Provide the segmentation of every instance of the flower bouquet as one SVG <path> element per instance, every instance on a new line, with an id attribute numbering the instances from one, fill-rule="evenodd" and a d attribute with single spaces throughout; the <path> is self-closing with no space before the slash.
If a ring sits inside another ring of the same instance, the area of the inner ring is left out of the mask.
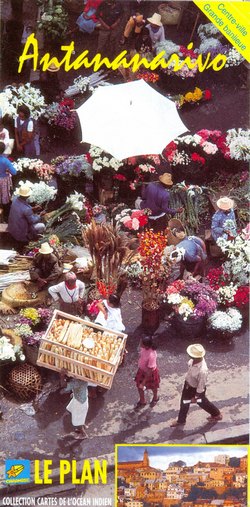
<path id="1" fill-rule="evenodd" d="M 65 99 L 58 103 L 54 102 L 47 107 L 43 115 L 48 121 L 49 124 L 55 126 L 60 127 L 68 131 L 70 131 L 74 129 L 76 125 L 77 121 L 77 115 L 75 111 L 72 111 L 75 105 L 73 100 L 65 98 Z"/>
<path id="2" fill-rule="evenodd" d="M 133 287 L 141 289 L 142 285 L 142 281 L 143 269 L 141 262 L 139 260 L 134 262 L 133 262 L 129 265 L 126 267 L 126 271 L 129 282 L 131 285 Z"/>
<path id="3" fill-rule="evenodd" d="M 215 338 L 222 339 L 231 339 L 233 335 L 240 331 L 242 324 L 242 317 L 240 311 L 235 308 L 230 308 L 223 311 L 216 311 L 208 318 L 207 323 L 208 330 L 210 335 L 211 335 Z"/>
<path id="4" fill-rule="evenodd" d="M 99 171 L 104 168 L 108 168 L 113 169 L 117 172 L 121 166 L 122 167 L 124 163 L 111 156 L 111 155 L 103 151 L 101 148 L 91 145 L 91 146 L 87 155 L 87 159 L 92 165 L 93 170 L 95 171 Z"/>
<path id="5" fill-rule="evenodd" d="M 56 158 L 51 161 L 55 167 L 55 171 L 64 181 L 70 177 L 78 177 L 83 175 L 89 180 L 93 180 L 93 171 L 90 164 L 87 160 L 87 158 L 84 154 L 79 156 L 60 156 Z"/>
<path id="6" fill-rule="evenodd" d="M 2 115 L 8 114 L 14 118 L 17 114 L 17 109 L 21 104 L 25 104 L 29 108 L 32 119 L 36 120 L 44 113 L 46 106 L 44 97 L 41 93 L 39 89 L 32 87 L 30 83 L 26 83 L 26 84 L 18 86 L 14 86 L 10 85 L 5 87 L 4 91 L 0 94 L 0 103 L 2 111 Z"/>
<path id="7" fill-rule="evenodd" d="M 180 108 L 188 104 L 193 105 L 198 104 L 201 102 L 205 102 L 211 100 L 212 96 L 211 92 L 209 89 L 201 90 L 200 88 L 196 87 L 193 92 L 188 92 L 182 95 L 173 96 L 170 98 L 176 102 L 177 108 Z"/>
<path id="8" fill-rule="evenodd" d="M 57 189 L 48 185 L 43 181 L 41 181 L 38 183 L 33 183 L 27 180 L 28 181 L 22 182 L 24 181 L 19 181 L 19 185 L 25 185 L 29 186 L 31 190 L 31 194 L 28 199 L 29 203 L 40 205 L 46 203 L 47 203 L 51 200 L 55 199 L 57 193 Z M 15 195 L 17 195 L 17 188 L 14 194 Z"/>
<path id="9" fill-rule="evenodd" d="M 206 192 L 206 187 L 202 186 L 194 185 L 188 185 L 183 181 L 174 185 L 171 190 L 170 199 L 169 204 L 171 208 L 176 208 L 183 207 L 183 210 L 179 217 L 182 222 L 185 223 L 185 228 L 189 234 L 196 232 L 198 229 L 200 222 L 201 215 L 207 201 Z"/>
<path id="10" fill-rule="evenodd" d="M 175 313 L 173 322 L 176 329 L 183 337 L 193 338 L 198 336 L 203 331 L 205 320 L 217 309 L 217 293 L 210 287 L 203 283 L 189 281 L 177 280 L 167 287 L 165 293 L 165 297 L 168 303 L 172 306 Z"/>
<path id="11" fill-rule="evenodd" d="M 244 233 L 240 233 L 235 239 L 231 240 L 227 240 L 223 238 L 219 238 L 217 241 L 218 246 L 220 247 L 223 252 L 227 255 L 227 259 L 223 265 L 223 269 L 225 273 L 229 276 L 231 281 L 239 286 L 243 286 L 248 284 L 249 280 L 250 266 L 250 245 L 249 241 L 244 238 Z"/>
<path id="12" fill-rule="evenodd" d="M 22 159 L 17 159 L 17 161 L 13 162 L 13 164 L 17 171 L 20 172 L 32 171 L 33 172 L 37 175 L 39 179 L 46 181 L 50 181 L 54 175 L 55 171 L 55 169 L 53 165 L 45 163 L 42 160 L 38 159 L 20 158 Z"/>
<path id="13" fill-rule="evenodd" d="M 17 361 L 15 360 L 19 359 L 24 362 L 25 358 L 25 357 L 23 353 L 22 348 L 20 345 L 12 344 L 10 338 L 5 336 L 1 336 L 0 339 L 0 366 L 7 363 Z"/>
<path id="14" fill-rule="evenodd" d="M 148 210 L 132 210 L 128 208 L 124 208 L 120 213 L 115 215 L 114 218 L 115 223 L 124 230 L 129 231 L 139 231 L 139 229 L 143 228 L 148 222 L 148 216 L 151 212 Z"/>

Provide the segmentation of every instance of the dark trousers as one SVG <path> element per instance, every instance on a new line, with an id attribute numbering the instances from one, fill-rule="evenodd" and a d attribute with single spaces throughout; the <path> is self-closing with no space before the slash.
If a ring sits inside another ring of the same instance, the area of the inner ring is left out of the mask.
<path id="1" fill-rule="evenodd" d="M 191 387 L 187 382 L 185 382 L 182 393 L 180 405 L 180 409 L 178 417 L 178 423 L 185 423 L 188 412 L 189 411 L 190 403 L 183 403 L 184 401 L 191 400 L 196 394 L 196 388 Z M 205 394 L 206 390 L 200 394 L 198 399 L 201 399 L 201 401 L 196 403 L 200 406 L 199 407 L 203 409 L 207 412 L 213 417 L 217 416 L 221 413 L 218 408 L 208 400 Z"/>

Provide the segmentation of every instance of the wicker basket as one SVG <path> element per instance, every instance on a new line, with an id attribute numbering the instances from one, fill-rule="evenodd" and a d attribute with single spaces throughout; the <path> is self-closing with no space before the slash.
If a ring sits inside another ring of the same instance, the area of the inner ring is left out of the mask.
<path id="1" fill-rule="evenodd" d="M 45 290 L 37 292 L 37 286 L 30 282 L 22 283 L 24 282 L 16 282 L 18 283 L 13 283 L 8 286 L 4 290 L 2 294 L 2 301 L 7 304 L 13 307 L 27 307 L 32 306 L 32 307 L 40 305 L 45 302 L 45 300 L 47 293 Z M 34 295 L 34 297 L 31 296 Z"/>
<path id="2" fill-rule="evenodd" d="M 7 378 L 7 384 L 10 391 L 20 399 L 23 401 L 27 401 L 36 395 L 41 389 L 42 384 L 41 379 L 41 375 L 36 367 L 26 363 L 15 366 L 12 370 L 11 370 Z"/>
<path id="3" fill-rule="evenodd" d="M 161 16 L 161 20 L 164 26 L 165 25 L 177 25 L 179 21 L 180 17 L 181 9 L 172 7 L 163 3 L 163 4 L 159 4 L 158 11 Z"/>

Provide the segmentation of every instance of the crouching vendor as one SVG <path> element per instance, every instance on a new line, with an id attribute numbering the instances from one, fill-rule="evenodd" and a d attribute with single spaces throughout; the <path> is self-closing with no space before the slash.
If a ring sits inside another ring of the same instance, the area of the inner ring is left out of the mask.
<path id="1" fill-rule="evenodd" d="M 58 280 L 63 271 L 63 267 L 52 247 L 46 242 L 41 244 L 41 246 L 37 254 L 33 260 L 33 264 L 30 270 L 30 278 L 33 282 L 37 283 L 39 289 L 47 288 L 54 282 Z"/>

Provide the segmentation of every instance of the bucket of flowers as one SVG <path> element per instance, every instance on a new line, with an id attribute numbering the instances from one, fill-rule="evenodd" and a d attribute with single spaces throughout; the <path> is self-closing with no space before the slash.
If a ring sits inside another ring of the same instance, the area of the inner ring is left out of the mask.
<path id="1" fill-rule="evenodd" d="M 205 327 L 206 319 L 217 309 L 217 293 L 208 285 L 194 281 L 177 280 L 167 287 L 165 294 L 166 300 L 172 307 L 174 311 L 172 322 L 172 324 L 175 329 L 182 337 L 182 338 L 193 339 L 200 336 Z"/>
<path id="2" fill-rule="evenodd" d="M 210 316 L 207 321 L 208 336 L 210 341 L 217 340 L 229 340 L 230 343 L 232 339 L 242 328 L 242 316 L 239 310 L 233 307 L 227 309 L 223 311 L 219 310 L 214 312 Z"/>

